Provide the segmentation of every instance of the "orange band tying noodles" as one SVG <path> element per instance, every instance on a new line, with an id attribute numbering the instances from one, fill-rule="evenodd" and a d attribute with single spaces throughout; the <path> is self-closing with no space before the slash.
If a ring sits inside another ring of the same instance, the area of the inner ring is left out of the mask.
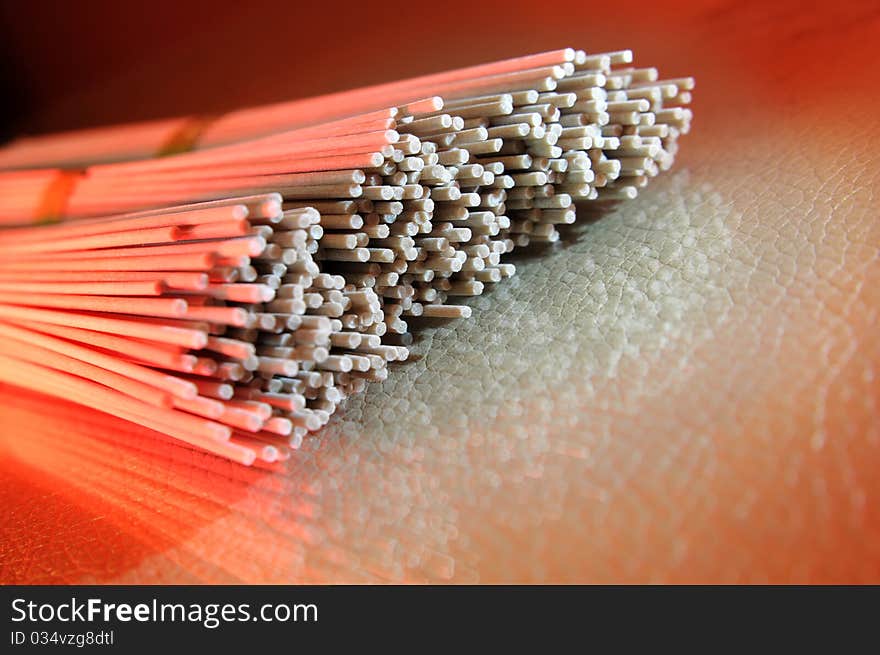
<path id="1" fill-rule="evenodd" d="M 56 176 L 45 188 L 35 214 L 37 222 L 54 222 L 59 220 L 65 213 L 68 202 L 77 183 L 84 175 L 78 171 L 58 171 Z"/>
<path id="2" fill-rule="evenodd" d="M 192 117 L 184 121 L 182 125 L 172 133 L 165 143 L 157 150 L 156 157 L 163 157 L 191 152 L 196 146 L 200 138 L 207 128 L 217 120 L 218 116 L 202 116 L 200 117 Z"/>

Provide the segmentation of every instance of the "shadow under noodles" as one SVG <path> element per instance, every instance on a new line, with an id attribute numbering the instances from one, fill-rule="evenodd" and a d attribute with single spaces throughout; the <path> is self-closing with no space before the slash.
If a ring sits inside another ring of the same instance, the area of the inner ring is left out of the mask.
<path id="1" fill-rule="evenodd" d="M 656 365 L 672 345 L 710 340 L 730 303 L 717 263 L 732 245 L 726 226 L 730 210 L 710 187 L 689 185 L 686 172 L 658 179 L 641 197 L 564 236 L 563 244 L 514 257 L 518 274 L 470 303 L 475 311 L 471 320 L 422 327 L 413 346 L 414 360 L 394 366 L 387 381 L 352 399 L 321 433 L 307 439 L 280 475 L 238 466 L 176 445 L 144 429 L 85 408 L 59 403 L 48 418 L 41 411 L 46 399 L 8 388 L 1 420 L 6 450 L 24 465 L 54 477 L 53 492 L 66 495 L 118 532 L 114 544 L 65 543 L 70 558 L 89 548 L 107 549 L 105 558 L 28 581 L 209 582 L 430 582 L 555 581 L 579 578 L 578 548 L 604 537 L 578 522 L 596 520 L 627 479 L 627 461 L 604 465 L 603 458 L 621 458 L 612 441 L 608 417 L 630 413 L 646 395 L 666 394 L 672 372 Z M 634 572 L 610 568 L 607 577 L 621 579 Z"/>

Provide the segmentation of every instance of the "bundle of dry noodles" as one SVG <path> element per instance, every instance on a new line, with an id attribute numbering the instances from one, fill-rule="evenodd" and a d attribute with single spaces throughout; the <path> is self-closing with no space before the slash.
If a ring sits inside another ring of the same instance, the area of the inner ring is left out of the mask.
<path id="1" fill-rule="evenodd" d="M 559 239 L 558 227 L 575 222 L 577 204 L 629 200 L 655 176 L 672 165 L 680 136 L 689 130 L 691 78 L 660 80 L 655 68 L 633 68 L 631 51 L 596 54 L 564 49 L 379 86 L 240 111 L 214 118 L 185 118 L 16 140 L 0 151 L 0 311 L 0 380 L 95 407 L 243 464 L 285 460 L 308 432 L 320 429 L 346 397 L 387 376 L 388 363 L 407 359 L 412 327 L 423 317 L 466 318 L 472 311 L 465 301 L 515 273 L 504 257 L 515 248 Z"/>

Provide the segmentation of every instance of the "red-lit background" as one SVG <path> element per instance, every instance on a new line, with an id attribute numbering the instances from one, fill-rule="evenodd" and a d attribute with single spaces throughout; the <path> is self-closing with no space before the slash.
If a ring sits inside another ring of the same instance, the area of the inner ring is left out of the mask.
<path id="1" fill-rule="evenodd" d="M 550 2 L 369 4 L 252 2 L 218 3 L 123 3 L 103 1 L 86 3 L 4 3 L 0 20 L 6 71 L 8 132 L 39 132 L 189 113 L 213 113 L 234 107 L 322 93 L 568 45 L 596 51 L 633 47 L 639 64 L 656 65 L 668 76 L 695 75 L 695 132 L 684 141 L 680 166 L 736 197 L 744 191 L 723 175 L 748 177 L 767 152 L 794 139 L 815 140 L 808 151 L 846 159 L 847 138 L 814 136 L 820 121 L 844 125 L 861 140 L 880 147 L 875 124 L 878 12 L 876 3 L 732 2 Z M 476 530 L 466 551 L 478 557 L 447 575 L 453 557 L 434 544 L 415 574 L 392 575 L 382 535 L 353 562 L 342 534 L 345 511 L 325 516 L 328 498 L 341 492 L 326 485 L 328 470 L 344 486 L 344 459 L 319 449 L 304 453 L 282 474 L 233 466 L 155 438 L 148 432 L 89 410 L 0 386 L 0 436 L 7 446 L 0 461 L 3 520 L 0 524 L 0 582 L 91 582 L 370 581 L 386 579 L 476 581 L 880 581 L 878 444 L 860 434 L 876 434 L 877 403 L 853 401 L 848 389 L 877 398 L 877 384 L 846 369 L 829 385 L 829 429 L 852 435 L 844 462 L 834 454 L 806 454 L 809 480 L 769 487 L 774 502 L 757 505 L 748 516 L 714 510 L 689 534 L 687 553 L 671 564 L 626 532 L 646 511 L 616 503 L 615 534 L 597 540 L 616 543 L 618 568 L 597 569 L 586 562 L 594 551 L 589 542 L 565 542 L 564 517 L 543 549 L 542 571 L 493 568 L 493 556 L 528 540 L 522 531 L 501 535 L 501 542 L 482 543 Z M 768 397 L 765 408 L 748 414 L 739 427 L 756 435 L 773 434 L 782 403 Z M 750 483 L 750 463 L 699 489 L 712 489 L 722 505 Z M 774 511 L 822 502 L 822 511 L 777 529 Z M 878 295 L 857 279 L 839 279 L 866 308 L 877 307 Z M 876 314 L 866 309 L 846 325 L 858 337 L 876 330 Z M 829 192 L 847 201 L 855 177 L 845 172 Z M 756 461 L 775 444 L 756 437 L 745 446 Z M 796 161 L 768 166 L 767 175 L 804 164 Z M 849 491 L 857 478 L 861 505 L 854 508 Z M 880 363 L 876 347 L 861 354 L 865 362 Z M 628 548 L 639 553 L 639 568 L 627 566 Z M 648 506 L 684 500 L 675 496 L 648 500 Z M 738 452 L 720 450 L 715 457 L 735 462 Z M 721 143 L 731 164 L 719 165 Z M 875 229 L 865 247 L 877 249 Z M 863 271 L 876 281 L 876 263 Z M 667 548 L 661 529 L 656 552 Z M 419 537 L 397 535 L 405 546 Z M 461 516 L 463 527 L 480 518 Z M 735 572 L 727 554 L 736 553 Z"/>

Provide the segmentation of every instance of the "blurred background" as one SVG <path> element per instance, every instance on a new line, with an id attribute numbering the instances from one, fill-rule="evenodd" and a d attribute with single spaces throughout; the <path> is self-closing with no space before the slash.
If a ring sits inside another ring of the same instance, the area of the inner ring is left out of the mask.
<path id="1" fill-rule="evenodd" d="M 796 58 L 805 54 L 812 68 L 821 58 L 829 68 L 849 52 L 834 52 L 834 43 L 826 44 L 821 56 L 781 47 L 774 38 L 778 24 L 790 32 L 809 30 L 812 3 L 730 3 L 719 0 L 631 2 L 616 6 L 599 3 L 562 1 L 544 5 L 518 0 L 501 4 L 452 2 L 437 5 L 413 2 L 399 7 L 343 2 L 301 4 L 266 0 L 247 2 L 119 2 L 94 0 L 76 3 L 3 1 L 0 17 L 5 86 L 7 134 L 41 132 L 193 113 L 214 113 L 241 106 L 319 94 L 575 44 L 594 52 L 634 46 L 640 61 L 661 63 L 671 76 L 723 65 L 725 72 L 746 78 L 772 60 L 778 75 L 805 62 Z M 864 16 L 872 3 L 843 3 L 827 26 L 829 33 Z M 702 78 L 702 101 L 725 81 Z"/>
<path id="2" fill-rule="evenodd" d="M 686 137 L 673 174 L 541 259 L 525 259 L 510 286 L 481 300 L 474 321 L 428 330 L 417 345 L 417 359 L 355 401 L 280 474 L 238 468 L 166 442 L 145 431 L 72 404 L 46 420 L 38 396 L 0 385 L 0 500 L 0 582 L 880 582 L 880 405 L 877 189 L 878 153 L 876 47 L 880 17 L 877 2 L 695 1 L 443 3 L 91 2 L 2 2 L 0 9 L 4 137 L 185 114 L 210 114 L 241 106 L 312 95 L 566 46 L 597 52 L 632 47 L 639 65 L 658 66 L 663 77 L 696 76 L 694 132 Z M 478 376 L 468 375 L 462 361 L 486 366 Z"/>

